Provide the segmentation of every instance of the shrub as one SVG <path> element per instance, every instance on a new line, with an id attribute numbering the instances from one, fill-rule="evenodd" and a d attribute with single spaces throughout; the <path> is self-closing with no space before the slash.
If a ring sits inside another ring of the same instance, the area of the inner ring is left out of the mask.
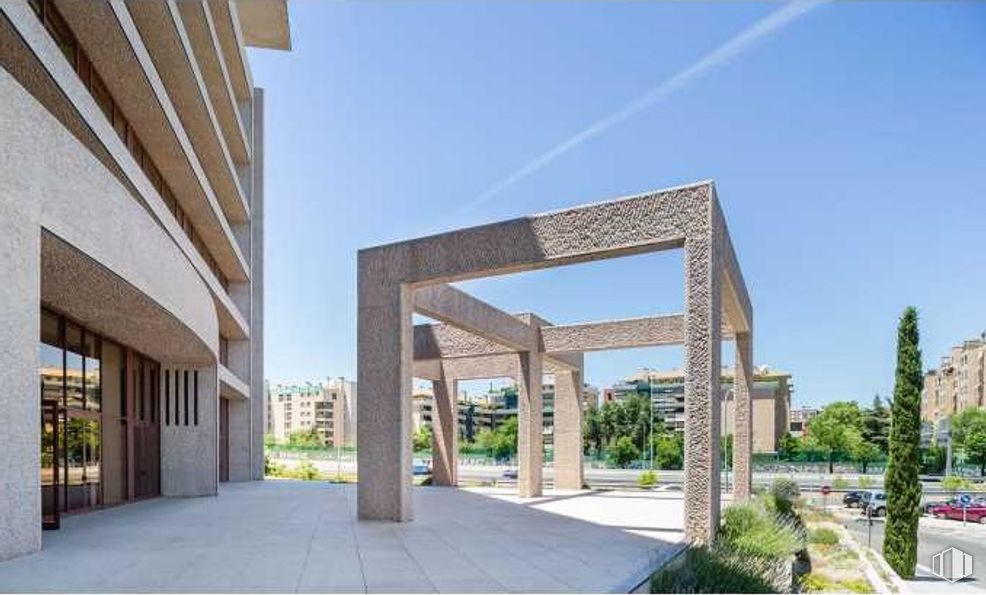
<path id="1" fill-rule="evenodd" d="M 849 481 L 841 477 L 836 477 L 833 482 L 833 488 L 837 490 L 846 490 L 849 486 Z"/>
<path id="2" fill-rule="evenodd" d="M 651 487 L 657 484 L 658 480 L 658 477 L 656 472 L 652 470 L 646 470 L 642 472 L 638 478 L 638 485 L 641 487 Z"/>
<path id="3" fill-rule="evenodd" d="M 723 522 L 718 539 L 719 544 L 743 556 L 750 556 L 774 560 L 782 560 L 804 549 L 804 533 L 799 524 L 793 519 L 773 514 L 757 503 L 734 504 L 724 509 Z"/>
<path id="4" fill-rule="evenodd" d="M 318 470 L 310 460 L 304 459 L 299 465 L 299 466 L 292 471 L 291 476 L 294 478 L 308 481 L 317 480 L 320 478 L 320 474 Z"/>
<path id="5" fill-rule="evenodd" d="M 863 475 L 865 476 L 860 476 L 858 483 L 860 488 L 865 489 L 872 487 L 874 481 L 870 477 Z"/>
<path id="6" fill-rule="evenodd" d="M 800 495 L 800 488 L 795 480 L 784 478 L 779 478 L 774 480 L 768 493 L 770 502 L 773 508 L 778 514 L 785 515 L 792 515 L 795 504 Z"/>
<path id="7" fill-rule="evenodd" d="M 264 471 L 265 476 L 276 477 L 282 476 L 284 472 L 284 468 L 280 463 L 273 461 L 269 455 L 265 455 L 264 462 L 265 466 Z"/>
<path id="8" fill-rule="evenodd" d="M 839 534 L 831 528 L 820 528 L 811 530 L 809 537 L 809 542 L 813 544 L 830 546 L 838 544 L 839 540 Z"/>
<path id="9" fill-rule="evenodd" d="M 662 569 L 651 578 L 651 593 L 773 593 L 780 592 L 776 566 L 771 561 L 740 556 L 721 548 L 696 547 L 688 550 L 681 564 L 671 568 Z"/>
<path id="10" fill-rule="evenodd" d="M 949 475 L 942 480 L 941 485 L 944 490 L 953 496 L 960 490 L 968 490 L 971 486 L 971 482 L 967 479 L 963 477 L 953 475 Z"/>

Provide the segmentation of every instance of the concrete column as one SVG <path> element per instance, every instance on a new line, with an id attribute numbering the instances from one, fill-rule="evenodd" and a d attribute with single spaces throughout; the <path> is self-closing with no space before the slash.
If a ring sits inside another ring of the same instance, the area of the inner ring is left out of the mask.
<path id="1" fill-rule="evenodd" d="M 433 382 L 434 404 L 432 419 L 433 484 L 441 486 L 457 486 L 458 447 L 457 381 L 443 374 L 443 379 Z"/>
<path id="2" fill-rule="evenodd" d="M 229 449 L 229 481 L 248 481 L 253 479 L 253 472 L 251 455 L 253 451 L 251 441 L 253 436 L 251 425 L 251 409 L 252 401 L 255 397 L 251 393 L 251 399 L 228 399 L 229 425 L 228 429 Z"/>
<path id="3" fill-rule="evenodd" d="M 686 538 L 698 543 L 710 543 L 715 539 L 720 517 L 720 471 L 721 311 L 722 237 L 715 208 L 710 208 L 708 229 L 689 238 L 685 244 L 685 420 L 684 470 L 685 526 Z"/>
<path id="4" fill-rule="evenodd" d="M 160 429 L 161 467 L 161 495 L 168 497 L 186 497 L 216 495 L 218 491 L 218 411 L 219 405 L 218 382 L 218 372 L 216 367 L 190 368 L 177 365 L 162 364 L 159 418 L 163 420 L 168 407 L 164 399 L 171 399 L 172 424 L 162 424 Z M 164 378 L 167 373 L 171 373 L 170 394 L 166 391 Z"/>
<path id="5" fill-rule="evenodd" d="M 519 359 L 518 394 L 518 494 L 522 497 L 535 497 L 542 495 L 543 435 L 542 371 L 542 355 L 537 352 L 522 352 L 517 355 Z"/>
<path id="6" fill-rule="evenodd" d="M 249 322 L 250 328 L 250 375 L 248 380 L 250 387 L 250 458 L 253 479 L 262 480 L 264 476 L 264 434 L 266 430 L 266 409 L 264 399 L 264 279 L 264 107 L 263 89 L 255 88 L 252 114 L 253 178 L 250 185 L 251 277 L 250 289 L 251 293 Z"/>
<path id="7" fill-rule="evenodd" d="M 0 284 L 0 327 L 2 334 L 0 345 L 0 422 L 0 493 L 0 561 L 41 549 L 40 430 L 40 394 L 38 345 L 40 336 L 40 228 L 38 224 L 39 203 L 18 184 L 0 184 Z M 17 142 L 0 148 L 0 155 L 13 171 L 18 171 Z M 5 76 L 0 79 L 0 93 L 15 83 Z M 5 121 L 0 130 L 7 132 L 7 125 L 18 118 L 0 118 Z M 18 176 L 0 176 L 7 181 Z"/>
<path id="8" fill-rule="evenodd" d="M 407 521 L 413 518 L 412 493 L 412 450 L 411 437 L 412 415 L 412 358 L 413 352 L 412 321 L 413 293 L 409 286 L 387 280 L 382 271 L 387 267 L 386 256 L 361 252 L 358 265 L 357 382 L 360 393 L 357 403 L 358 487 L 358 515 L 360 519 Z"/>
<path id="9" fill-rule="evenodd" d="M 554 413 L 554 485 L 556 489 L 578 490 L 584 486 L 583 466 L 583 433 L 581 395 L 581 372 L 555 372 Z"/>
<path id="10" fill-rule="evenodd" d="M 751 462 L 752 444 L 752 412 L 753 374 L 752 341 L 752 333 L 737 333 L 735 337 L 734 411 L 733 454 L 734 484 L 734 501 L 746 500 L 750 497 L 752 486 L 752 466 Z"/>

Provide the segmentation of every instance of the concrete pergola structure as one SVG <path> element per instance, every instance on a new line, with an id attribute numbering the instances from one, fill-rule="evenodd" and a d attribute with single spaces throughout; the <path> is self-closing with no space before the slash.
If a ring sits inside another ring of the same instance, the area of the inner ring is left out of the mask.
<path id="1" fill-rule="evenodd" d="M 721 339 L 731 331 L 736 345 L 736 427 L 734 437 L 736 497 L 746 497 L 750 488 L 752 361 L 752 307 L 712 182 L 707 181 L 602 203 L 500 222 L 362 250 L 358 253 L 358 463 L 359 467 L 358 512 L 360 519 L 406 521 L 412 518 L 411 392 L 413 375 L 438 379 L 435 417 L 441 437 L 438 453 L 444 483 L 454 483 L 455 434 L 447 431 L 456 419 L 454 382 L 471 374 L 517 376 L 519 391 L 518 488 L 521 495 L 537 495 L 541 482 L 541 381 L 545 369 L 556 375 L 556 428 L 564 421 L 561 456 L 562 484 L 575 479 L 563 477 L 566 469 L 577 467 L 581 487 L 581 465 L 568 458 L 574 426 L 564 406 L 558 419 L 557 377 L 574 384 L 574 403 L 580 420 L 581 353 L 595 349 L 681 343 L 685 350 L 685 535 L 693 541 L 711 542 L 719 525 L 720 497 L 719 440 L 720 431 Z M 557 326 L 535 316 L 514 317 L 447 285 L 451 282 L 679 248 L 685 249 L 685 313 L 675 316 Z M 414 310 L 445 323 L 417 332 L 411 319 Z M 464 358 L 447 357 L 441 350 L 464 349 Z M 425 349 L 431 347 L 441 358 L 429 358 Z M 576 451 L 581 464 L 581 437 Z"/>

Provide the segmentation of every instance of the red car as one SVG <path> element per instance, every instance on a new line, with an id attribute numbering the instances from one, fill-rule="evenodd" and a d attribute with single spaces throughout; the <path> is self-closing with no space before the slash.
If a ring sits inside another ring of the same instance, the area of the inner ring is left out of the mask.
<path id="1" fill-rule="evenodd" d="M 935 506 L 931 509 L 931 513 L 935 518 L 944 519 L 963 520 L 963 518 L 970 522 L 977 522 L 982 524 L 986 524 L 986 502 L 981 501 L 977 501 L 972 503 L 969 507 L 964 509 L 960 506 L 949 504 L 940 504 Z"/>

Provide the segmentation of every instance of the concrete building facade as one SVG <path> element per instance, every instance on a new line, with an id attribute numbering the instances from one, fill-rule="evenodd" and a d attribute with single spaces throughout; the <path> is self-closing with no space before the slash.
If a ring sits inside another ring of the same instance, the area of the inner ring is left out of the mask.
<path id="1" fill-rule="evenodd" d="M 959 345 L 953 347 L 948 355 L 943 357 L 938 367 L 926 372 L 922 394 L 922 420 L 933 423 L 969 408 L 978 407 L 986 407 L 986 336 L 979 339 L 966 341 Z"/>
<path id="2" fill-rule="evenodd" d="M 583 352 L 657 345 L 684 345 L 686 406 L 684 491 L 686 536 L 693 541 L 709 543 L 716 537 L 720 508 L 720 363 L 722 338 L 731 337 L 735 345 L 736 409 L 734 433 L 735 498 L 743 499 L 750 494 L 752 359 L 753 310 L 712 182 L 704 182 L 597 204 L 537 215 L 361 250 L 358 255 L 357 381 L 360 388 L 358 443 L 358 517 L 365 519 L 408 521 L 412 519 L 412 378 L 432 379 L 435 389 L 437 454 L 436 471 L 441 464 L 454 474 L 457 436 L 455 408 L 456 382 L 468 378 L 512 377 L 519 380 L 518 491 L 523 498 L 541 494 L 542 471 L 542 416 L 541 389 L 544 373 L 555 376 L 555 486 L 576 479 L 582 468 L 582 408 L 578 388 L 583 385 Z M 448 285 L 452 282 L 670 249 L 684 249 L 685 313 L 676 315 L 555 326 L 538 316 L 507 314 Z M 413 325 L 414 312 L 442 322 L 438 325 Z"/>
<path id="3" fill-rule="evenodd" d="M 771 370 L 765 366 L 758 366 L 754 372 L 753 395 L 753 452 L 775 452 L 781 436 L 787 431 L 793 385 L 790 373 Z M 650 397 L 656 415 L 660 417 L 668 428 L 683 433 L 685 426 L 685 376 L 682 370 L 656 370 L 644 369 L 611 388 L 609 400 L 620 400 L 631 394 L 639 394 Z M 728 368 L 723 368 L 721 373 L 722 391 L 721 430 L 723 435 L 731 433 L 735 411 L 733 395 L 734 372 Z"/>
<path id="4" fill-rule="evenodd" d="M 808 426 L 813 418 L 817 416 L 822 410 L 818 408 L 806 407 L 800 407 L 791 409 L 789 423 L 789 431 L 793 437 L 800 437 L 806 434 Z"/>
<path id="5" fill-rule="evenodd" d="M 267 415 L 267 433 L 278 442 L 286 442 L 294 431 L 315 431 L 326 446 L 336 447 L 351 446 L 355 445 L 354 420 L 351 412 L 355 409 L 355 383 L 341 377 L 328 379 L 320 383 L 307 383 L 291 385 L 278 384 L 269 386 L 265 396 Z"/>
<path id="6" fill-rule="evenodd" d="M 263 92 L 252 85 L 245 46 L 289 47 L 286 4 L 272 0 L 245 4 L 221 0 L 178 2 L 71 2 L 63 0 L 10 0 L 0 4 L 0 266 L 0 326 L 4 333 L 0 358 L 0 379 L 6 388 L 0 399 L 0 560 L 35 551 L 42 546 L 42 525 L 56 529 L 61 515 L 152 497 L 216 495 L 219 481 L 243 481 L 263 478 Z"/>

